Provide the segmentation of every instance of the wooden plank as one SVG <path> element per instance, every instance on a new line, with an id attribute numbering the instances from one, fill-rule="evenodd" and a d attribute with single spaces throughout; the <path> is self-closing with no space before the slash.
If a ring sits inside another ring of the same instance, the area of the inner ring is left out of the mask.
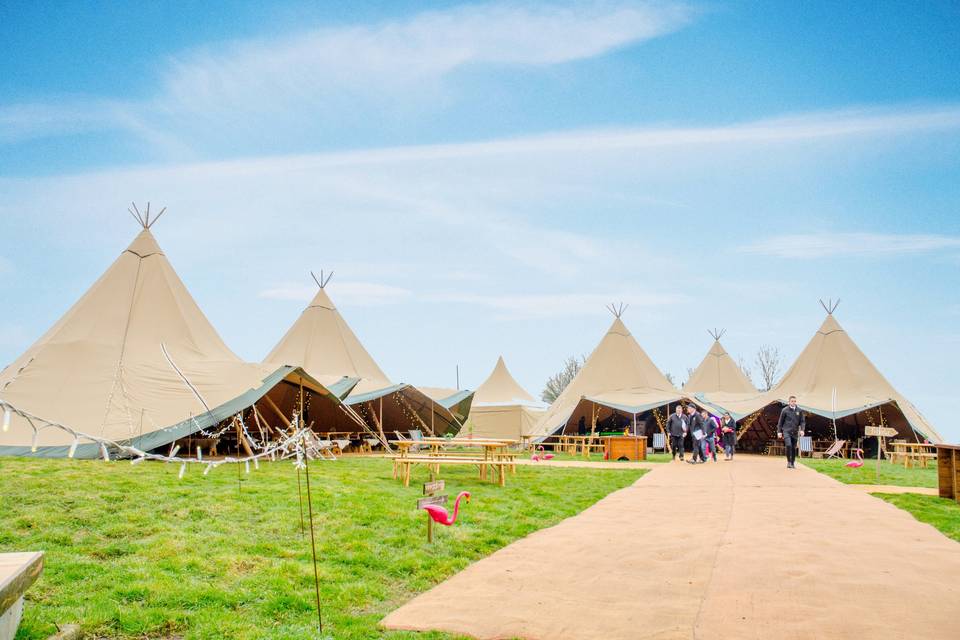
<path id="1" fill-rule="evenodd" d="M 437 480 L 433 481 L 424 483 L 423 488 L 423 492 L 425 496 L 430 496 L 444 490 L 445 486 L 445 480 Z"/>
<path id="2" fill-rule="evenodd" d="M 897 429 L 887 427 L 871 426 L 865 426 L 865 436 L 871 436 L 892 437 L 898 435 Z"/>
<path id="3" fill-rule="evenodd" d="M 38 578 L 43 568 L 43 552 L 0 553 L 0 615 L 6 612 L 25 592 Z"/>
<path id="4" fill-rule="evenodd" d="M 422 509 L 426 506 L 433 505 L 444 505 L 447 503 L 448 497 L 447 495 L 441 495 L 439 496 L 429 496 L 424 498 L 418 499 L 417 504 L 417 510 Z"/>

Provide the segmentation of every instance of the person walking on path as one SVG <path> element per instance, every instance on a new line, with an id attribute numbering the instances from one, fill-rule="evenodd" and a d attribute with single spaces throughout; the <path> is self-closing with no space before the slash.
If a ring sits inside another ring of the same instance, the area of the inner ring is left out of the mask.
<path id="1" fill-rule="evenodd" d="M 725 460 L 732 460 L 733 458 L 736 442 L 736 424 L 729 412 L 726 412 L 721 421 L 722 442 L 724 447 L 725 456 Z"/>
<path id="2" fill-rule="evenodd" d="M 716 439 L 717 422 L 707 409 L 702 409 L 701 414 L 702 426 L 705 436 L 701 441 L 701 457 L 702 461 L 706 462 L 708 449 L 713 461 L 717 462 L 716 448 L 717 444 Z"/>
<path id="3" fill-rule="evenodd" d="M 703 454 L 703 445 L 701 441 L 705 435 L 703 420 L 698 413 L 695 406 L 692 403 L 687 406 L 687 415 L 688 429 L 691 435 L 692 441 L 692 458 L 691 463 L 695 464 L 705 462 L 705 457 Z"/>
<path id="4" fill-rule="evenodd" d="M 687 430 L 687 421 L 683 413 L 682 405 L 677 404 L 675 413 L 669 417 L 667 425 L 667 432 L 670 438 L 670 446 L 672 454 L 672 460 L 675 460 L 678 454 L 681 462 L 684 460 L 684 440 Z"/>
<path id="5" fill-rule="evenodd" d="M 788 468 L 795 468 L 796 449 L 798 442 L 798 437 L 804 436 L 805 426 L 805 414 L 798 408 L 796 396 L 791 395 L 788 399 L 788 405 L 782 409 L 777 426 L 777 437 L 784 439 Z"/>

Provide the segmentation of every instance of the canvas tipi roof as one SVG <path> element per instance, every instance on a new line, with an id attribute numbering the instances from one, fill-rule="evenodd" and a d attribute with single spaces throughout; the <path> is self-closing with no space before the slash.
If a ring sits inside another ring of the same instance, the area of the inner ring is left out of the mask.
<path id="1" fill-rule="evenodd" d="M 500 355 L 492 372 L 482 384 L 475 390 L 474 401 L 475 405 L 487 404 L 535 403 L 535 399 L 515 380 L 505 365 L 504 359 Z"/>
<path id="2" fill-rule="evenodd" d="M 536 401 L 512 376 L 506 366 L 503 357 L 500 355 L 493 370 L 486 380 L 477 388 L 470 414 L 468 436 L 476 438 L 497 438 L 518 439 L 523 435 L 531 433 L 545 410 L 545 405 Z"/>
<path id="3" fill-rule="evenodd" d="M 777 385 L 768 392 L 755 394 L 715 392 L 698 393 L 695 398 L 711 406 L 731 412 L 737 420 L 774 403 L 786 404 L 791 395 L 797 396 L 799 406 L 806 411 L 828 418 L 839 419 L 894 402 L 912 429 L 935 442 L 943 441 L 941 437 L 912 404 L 896 390 L 862 351 L 842 327 L 833 314 L 835 306 L 828 306 L 826 317 L 817 331 Z"/>
<path id="4" fill-rule="evenodd" d="M 278 343 L 265 358 L 263 362 L 300 366 L 312 376 L 321 381 L 339 378 L 345 376 L 360 379 L 352 393 L 362 394 L 392 386 L 392 383 L 365 348 L 336 308 L 326 291 L 326 281 L 318 281 L 319 287 L 312 300 Z"/>
<path id="5" fill-rule="evenodd" d="M 394 384 L 381 369 L 342 316 L 327 293 L 328 278 L 324 279 L 321 273 L 321 278 L 314 277 L 319 289 L 310 303 L 265 359 L 265 363 L 282 364 L 301 367 L 312 376 L 322 382 L 346 376 L 360 380 L 345 400 L 349 405 L 364 405 L 367 417 L 374 422 L 381 420 L 383 405 L 380 399 L 390 396 L 403 407 L 398 410 L 412 418 L 414 428 L 421 426 L 440 435 L 458 430 L 465 416 L 461 417 L 456 413 L 453 398 L 449 405 L 433 398 L 423 389 L 402 383 Z M 383 425 L 394 430 L 398 425 Z M 404 424 L 403 429 L 409 429 L 412 425 Z"/>
<path id="6" fill-rule="evenodd" d="M 610 407 L 627 411 L 639 412 L 671 402 L 679 400 L 681 396 L 636 341 L 618 315 L 614 320 L 609 329 L 576 376 L 553 403 L 535 428 L 534 436 L 548 436 L 564 426 L 581 399 L 587 399 Z"/>
<path id="7" fill-rule="evenodd" d="M 141 232 L 96 282 L 41 338 L 0 374 L 0 398 L 17 409 L 49 423 L 58 423 L 79 432 L 148 450 L 212 425 L 251 404 L 294 370 L 244 363 L 227 347 L 181 281 L 154 238 L 146 222 Z M 75 437 L 58 428 L 43 428 L 35 441 L 31 425 L 17 415 L 9 432 L 0 433 L 0 453 L 26 455 L 36 446 L 36 455 L 64 456 Z M 99 455 L 98 444 L 81 443 L 75 454 L 80 458 Z M 317 392 L 328 393 L 322 386 L 315 385 Z"/>
<path id="8" fill-rule="evenodd" d="M 683 392 L 688 394 L 707 393 L 713 392 L 757 395 L 757 390 L 726 351 L 720 341 L 723 332 L 713 332 L 714 341 L 710 349 L 683 387 Z"/>
<path id="9" fill-rule="evenodd" d="M 801 406 L 805 409 L 826 417 L 842 417 L 891 402 L 895 402 L 913 429 L 934 441 L 942 441 L 941 436 L 889 382 L 843 329 L 831 310 L 816 333 L 778 384 L 769 394 L 772 398 L 785 403 L 790 395 L 796 395 Z"/>

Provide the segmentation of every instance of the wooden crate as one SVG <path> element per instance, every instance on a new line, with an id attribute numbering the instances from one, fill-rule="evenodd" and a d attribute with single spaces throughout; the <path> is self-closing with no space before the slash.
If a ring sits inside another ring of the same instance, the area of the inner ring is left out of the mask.
<path id="1" fill-rule="evenodd" d="M 632 461 L 639 461 L 646 460 L 646 437 L 642 436 L 609 436 L 604 438 L 604 449 L 607 460 L 614 461 L 624 457 Z"/>
<path id="2" fill-rule="evenodd" d="M 952 499 L 960 503 L 960 446 L 937 444 L 937 455 L 939 497 Z"/>

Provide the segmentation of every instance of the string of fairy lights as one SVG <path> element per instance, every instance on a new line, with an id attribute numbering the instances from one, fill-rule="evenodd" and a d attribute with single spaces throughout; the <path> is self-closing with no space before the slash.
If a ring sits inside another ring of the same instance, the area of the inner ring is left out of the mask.
<path id="1" fill-rule="evenodd" d="M 310 427 L 301 427 L 299 417 L 295 412 L 290 424 L 290 433 L 280 441 L 262 444 L 251 436 L 241 413 L 236 414 L 219 432 L 220 436 L 231 427 L 239 427 L 253 448 L 260 449 L 259 453 L 245 456 L 227 456 L 217 459 L 203 459 L 202 448 L 196 447 L 196 457 L 179 456 L 180 445 L 174 445 L 167 454 L 148 452 L 129 444 L 87 433 L 57 422 L 42 418 L 20 409 L 7 401 L 0 400 L 3 416 L 0 431 L 9 432 L 14 414 L 23 418 L 33 431 L 30 452 L 37 453 L 40 433 L 47 429 L 57 429 L 73 437 L 66 456 L 74 459 L 78 447 L 85 441 L 99 446 L 101 459 L 106 462 L 129 457 L 131 464 L 136 465 L 148 460 L 180 464 L 179 478 L 183 478 L 189 465 L 194 464 L 205 465 L 203 476 L 224 464 L 243 464 L 248 474 L 252 467 L 258 470 L 260 461 L 268 458 L 272 460 L 295 458 L 295 466 L 299 469 L 304 465 L 303 458 L 308 455 L 330 458 L 334 455 L 315 435 Z M 201 428 L 194 420 L 198 433 L 210 434 Z"/>

